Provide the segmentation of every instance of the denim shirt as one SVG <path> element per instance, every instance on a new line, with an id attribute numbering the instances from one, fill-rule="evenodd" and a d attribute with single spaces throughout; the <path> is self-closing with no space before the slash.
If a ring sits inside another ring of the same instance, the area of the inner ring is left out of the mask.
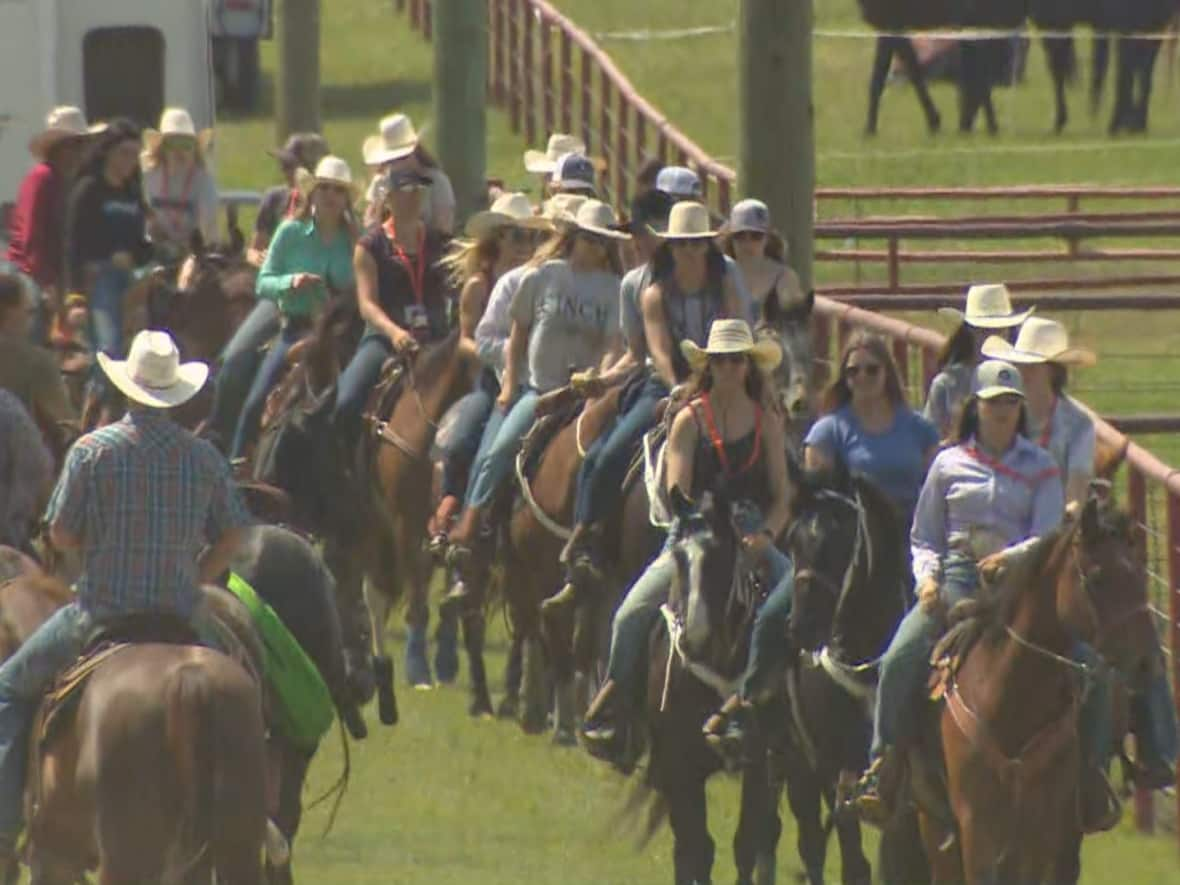
<path id="1" fill-rule="evenodd" d="M 1096 441 L 1095 429 L 1093 420 L 1076 401 L 1065 395 L 1060 395 L 1046 424 L 1034 426 L 1031 415 L 1029 417 L 1029 437 L 1052 455 L 1063 475 L 1063 482 L 1068 482 L 1069 477 L 1080 475 L 1089 479 L 1093 476 Z"/>
<path id="2" fill-rule="evenodd" d="M 974 439 L 940 452 L 932 464 L 920 494 L 911 533 L 914 575 L 918 582 L 938 574 L 943 557 L 952 550 L 972 550 L 977 558 L 984 553 L 993 553 L 1041 537 L 1058 526 L 1064 515 L 1064 497 L 1061 473 L 1050 454 L 1026 438 L 1019 436 L 998 462 L 977 450 Z"/>

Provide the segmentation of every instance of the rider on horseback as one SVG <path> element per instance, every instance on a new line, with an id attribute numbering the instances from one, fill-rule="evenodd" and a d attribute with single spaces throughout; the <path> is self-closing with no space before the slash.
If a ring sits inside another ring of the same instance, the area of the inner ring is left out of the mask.
<path id="1" fill-rule="evenodd" d="M 772 371 L 783 355 L 777 344 L 766 339 L 756 343 L 745 320 L 738 319 L 714 320 L 704 349 L 687 339 L 679 348 L 693 370 L 693 397 L 674 419 L 667 444 L 666 489 L 687 498 L 690 505 L 708 491 L 722 487 L 729 498 L 743 505 L 738 508 L 745 550 L 764 560 L 767 583 L 773 594 L 789 595 L 794 573 L 790 561 L 775 548 L 774 541 L 786 525 L 790 508 L 783 426 L 775 413 L 762 411 L 763 374 Z M 626 766 L 631 752 L 629 734 L 632 717 L 642 706 L 642 651 L 676 576 L 676 565 L 666 552 L 679 534 L 673 525 L 665 550 L 634 584 L 614 618 L 607 681 L 587 712 L 583 736 L 592 754 Z"/>
<path id="2" fill-rule="evenodd" d="M 202 635 L 210 634 L 199 585 L 222 575 L 250 518 L 231 482 L 224 460 L 208 443 L 197 439 L 170 420 L 166 410 L 184 403 L 199 391 L 209 371 L 202 363 L 180 364 L 177 348 L 168 333 L 146 330 L 134 338 L 127 361 L 115 361 L 101 353 L 98 362 L 112 384 L 135 403 L 122 420 L 82 437 L 71 450 L 47 511 L 50 537 L 55 547 L 81 552 L 82 572 L 75 586 L 76 601 L 56 611 L 0 669 L 0 865 L 12 868 L 15 840 L 21 828 L 27 757 L 26 738 L 40 697 L 61 671 L 76 660 L 95 628 L 130 615 L 151 614 L 188 619 Z"/>
<path id="3" fill-rule="evenodd" d="M 914 574 L 918 588 L 918 603 L 903 620 L 882 660 L 874 719 L 872 763 L 859 784 L 852 803 L 866 821 L 881 824 L 889 818 L 899 763 L 897 745 L 913 740 L 925 719 L 916 703 L 924 687 L 930 653 L 942 630 L 945 613 L 960 601 L 974 597 L 982 575 L 998 571 L 1059 525 L 1065 512 L 1061 474 L 1051 455 L 1026 437 L 1025 394 L 1019 371 L 1009 363 L 988 359 L 976 371 L 974 396 L 965 404 L 956 445 L 940 452 L 933 462 L 920 495 L 911 535 Z M 1097 766 L 1106 753 L 1105 720 L 1109 706 L 1109 687 L 1103 678 L 1096 678 L 1081 707 L 1079 722 L 1086 768 L 1091 774 L 1084 789 L 1087 826 L 1099 826 L 1107 815 L 1105 778 Z M 1088 664 L 1096 661 L 1097 655 L 1087 644 L 1076 642 L 1072 656 Z"/>
<path id="4" fill-rule="evenodd" d="M 637 445 L 656 420 L 658 404 L 690 376 L 690 365 L 677 346 L 682 341 L 704 342 L 714 318 L 743 316 L 743 305 L 734 279 L 713 242 L 717 234 L 710 227 L 708 209 L 698 202 L 679 202 L 671 209 L 666 232 L 660 234 L 663 243 L 652 258 L 653 282 L 641 295 L 643 334 L 634 344 L 629 340 L 630 366 L 639 365 L 646 351 L 652 368 L 636 393 L 629 396 L 612 429 L 597 441 L 587 454 L 579 470 L 573 530 L 562 557 L 568 568 L 568 584 L 547 606 L 551 610 L 600 585 L 603 576 L 597 544 L 600 524 L 615 503 Z"/>

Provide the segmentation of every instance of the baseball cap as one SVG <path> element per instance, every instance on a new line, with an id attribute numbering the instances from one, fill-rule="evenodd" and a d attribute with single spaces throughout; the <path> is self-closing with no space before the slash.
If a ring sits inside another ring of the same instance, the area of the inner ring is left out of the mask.
<path id="1" fill-rule="evenodd" d="M 595 190 L 595 172 L 594 167 L 590 160 L 584 155 L 575 153 L 564 154 L 558 161 L 551 177 L 551 183 L 559 187 L 570 189 L 575 189 L 579 188 L 591 190 Z"/>
<path id="2" fill-rule="evenodd" d="M 685 199 L 698 198 L 701 194 L 701 183 L 697 174 L 691 169 L 681 166 L 669 166 L 660 170 L 656 179 L 656 188 L 676 198 Z"/>
<path id="3" fill-rule="evenodd" d="M 986 400 L 1005 395 L 1014 395 L 1024 398 L 1023 382 L 1019 370 L 1008 362 L 992 359 L 980 363 L 975 372 L 975 393 L 978 398 Z"/>
<path id="4" fill-rule="evenodd" d="M 630 209 L 630 221 L 629 228 L 632 233 L 642 232 L 645 228 L 660 234 L 666 229 L 671 210 L 676 201 L 671 195 L 657 189 L 652 189 L 641 194 L 632 201 Z"/>
<path id="5" fill-rule="evenodd" d="M 726 227 L 729 232 L 752 231 L 764 233 L 768 232 L 770 228 L 770 214 L 767 205 L 758 199 L 744 199 L 733 206 L 728 223 Z"/>
<path id="6" fill-rule="evenodd" d="M 319 133 L 306 133 L 295 133 L 289 136 L 283 146 L 269 152 L 285 167 L 299 167 L 312 171 L 323 157 L 330 154 L 328 143 Z"/>

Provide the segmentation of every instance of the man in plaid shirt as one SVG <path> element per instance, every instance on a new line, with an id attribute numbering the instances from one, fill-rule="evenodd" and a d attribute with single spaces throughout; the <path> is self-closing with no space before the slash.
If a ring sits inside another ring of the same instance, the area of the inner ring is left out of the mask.
<path id="1" fill-rule="evenodd" d="M 227 466 L 213 447 L 172 422 L 167 411 L 197 394 L 207 377 L 208 367 L 201 363 L 180 364 L 175 343 L 167 333 L 149 330 L 136 336 L 126 361 L 115 361 L 99 353 L 99 363 L 111 382 L 129 398 L 130 410 L 122 420 L 82 437 L 71 450 L 47 510 L 51 541 L 59 548 L 79 551 L 83 564 L 74 602 L 54 613 L 0 669 L 0 873 L 14 864 L 13 845 L 21 827 L 26 755 L 25 739 L 38 703 L 59 672 L 74 663 L 95 626 L 121 616 L 143 613 L 175 614 L 192 621 L 203 636 L 200 583 L 216 579 L 225 571 L 250 518 L 231 480 Z"/>

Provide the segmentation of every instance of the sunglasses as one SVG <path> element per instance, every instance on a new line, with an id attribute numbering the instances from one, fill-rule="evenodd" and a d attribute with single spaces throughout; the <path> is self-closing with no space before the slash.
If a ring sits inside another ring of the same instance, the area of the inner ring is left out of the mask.
<path id="1" fill-rule="evenodd" d="M 736 365 L 746 363 L 748 358 L 747 354 L 743 352 L 734 353 L 710 354 L 710 361 L 717 364 L 725 364 Z"/>
<path id="2" fill-rule="evenodd" d="M 765 239 L 766 235 L 763 231 L 743 230 L 734 233 L 732 238 L 736 241 L 746 241 L 759 242 Z"/>
<path id="3" fill-rule="evenodd" d="M 1019 405 L 1022 398 L 1014 394 L 1001 394 L 989 398 L 985 400 L 994 406 L 1009 407 L 1015 407 Z"/>
<path id="4" fill-rule="evenodd" d="M 501 236 L 503 241 L 519 246 L 532 245 L 538 242 L 542 237 L 541 232 L 520 227 L 509 226 L 503 229 Z"/>
<path id="5" fill-rule="evenodd" d="M 881 367 L 879 364 L 867 363 L 869 364 L 851 364 L 846 366 L 844 372 L 845 376 L 850 379 L 856 378 L 863 372 L 867 378 L 875 378 L 881 373 Z"/>
<path id="6" fill-rule="evenodd" d="M 706 237 L 699 239 L 683 239 L 671 240 L 670 245 L 673 250 L 677 249 L 692 250 L 703 249 L 707 247 L 709 241 Z"/>
<path id="7" fill-rule="evenodd" d="M 589 232 L 583 231 L 578 233 L 578 238 L 584 242 L 605 249 L 609 248 L 611 242 L 610 238 L 605 237 Z"/>

